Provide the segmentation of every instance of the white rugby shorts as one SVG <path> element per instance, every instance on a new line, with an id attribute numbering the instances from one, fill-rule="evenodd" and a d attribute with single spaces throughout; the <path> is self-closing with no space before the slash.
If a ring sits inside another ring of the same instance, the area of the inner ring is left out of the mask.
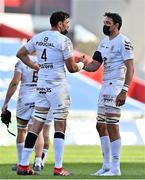
<path id="1" fill-rule="evenodd" d="M 113 81 L 108 80 L 108 81 L 103 82 L 102 87 L 100 91 L 98 102 L 98 113 L 102 114 L 106 114 L 104 113 L 109 112 L 113 110 L 114 113 L 118 113 L 121 108 L 122 107 L 116 106 L 116 98 L 117 96 L 121 91 L 124 84 L 124 80 L 111 80 Z"/>
<path id="2" fill-rule="evenodd" d="M 67 118 L 69 106 L 70 106 L 70 98 L 67 84 L 66 80 L 60 81 L 53 81 L 41 80 L 39 79 L 37 83 L 37 88 L 35 105 L 36 107 L 47 108 L 51 108 L 53 113 L 54 120 L 61 119 L 59 120 L 63 120 Z"/>
<path id="3" fill-rule="evenodd" d="M 28 121 L 30 120 L 34 109 L 35 101 L 35 93 L 31 94 L 28 94 L 24 96 L 19 97 L 17 101 L 16 116 L 21 119 L 24 120 Z"/>

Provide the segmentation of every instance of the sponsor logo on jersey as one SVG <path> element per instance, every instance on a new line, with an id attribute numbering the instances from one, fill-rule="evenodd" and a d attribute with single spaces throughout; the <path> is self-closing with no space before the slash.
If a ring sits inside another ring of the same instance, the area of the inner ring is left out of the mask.
<path id="1" fill-rule="evenodd" d="M 43 42 L 39 41 L 41 42 L 37 41 L 36 44 L 36 45 L 41 46 L 51 47 L 55 47 L 53 43 L 45 42 Z"/>
<path id="2" fill-rule="evenodd" d="M 46 64 L 41 64 L 40 67 L 42 69 L 53 69 L 53 64 L 51 63 L 44 63 Z"/>

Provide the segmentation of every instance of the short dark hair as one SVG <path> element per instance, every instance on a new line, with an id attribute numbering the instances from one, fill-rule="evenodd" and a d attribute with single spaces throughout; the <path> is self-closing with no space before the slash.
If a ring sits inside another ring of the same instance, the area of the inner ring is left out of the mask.
<path id="1" fill-rule="evenodd" d="M 117 13 L 106 12 L 104 15 L 104 18 L 106 16 L 112 19 L 115 25 L 117 22 L 119 25 L 118 29 L 119 31 L 122 25 L 122 20 L 121 16 Z"/>
<path id="2" fill-rule="evenodd" d="M 55 12 L 51 15 L 50 19 L 50 23 L 52 27 L 56 26 L 60 20 L 61 21 L 63 22 L 65 19 L 69 18 L 69 14 L 65 12 L 61 11 L 57 11 L 59 12 Z"/>

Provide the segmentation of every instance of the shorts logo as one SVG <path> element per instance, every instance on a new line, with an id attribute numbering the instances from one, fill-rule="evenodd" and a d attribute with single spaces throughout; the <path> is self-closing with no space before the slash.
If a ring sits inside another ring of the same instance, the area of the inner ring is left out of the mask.
<path id="1" fill-rule="evenodd" d="M 47 92 L 51 92 L 51 88 L 37 88 L 37 90 L 39 93 L 40 94 L 46 94 Z"/>
<path id="2" fill-rule="evenodd" d="M 109 95 L 104 95 L 104 101 L 108 102 L 112 102 L 113 101 L 113 97 Z"/>

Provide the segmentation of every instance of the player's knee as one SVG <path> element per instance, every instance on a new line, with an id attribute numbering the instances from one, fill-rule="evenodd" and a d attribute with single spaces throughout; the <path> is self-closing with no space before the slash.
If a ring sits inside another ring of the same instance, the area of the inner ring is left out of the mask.
<path id="1" fill-rule="evenodd" d="M 33 115 L 34 118 L 38 121 L 42 122 L 46 122 L 47 115 L 48 111 L 44 111 L 38 110 L 35 109 Z"/>
<path id="2" fill-rule="evenodd" d="M 66 127 L 66 121 L 56 121 L 54 122 L 55 128 L 56 133 L 57 132 L 61 132 L 65 133 Z"/>
<path id="3" fill-rule="evenodd" d="M 106 123 L 97 123 L 96 126 L 96 128 L 100 136 L 104 136 L 108 135 Z"/>
<path id="4" fill-rule="evenodd" d="M 18 127 L 18 134 L 17 132 L 18 136 L 25 136 L 27 132 L 27 129 L 19 129 Z"/>
<path id="5" fill-rule="evenodd" d="M 98 114 L 96 128 L 100 136 L 105 136 L 107 133 L 106 119 L 106 116 L 102 114 Z"/>
<path id="6" fill-rule="evenodd" d="M 107 128 L 111 142 L 117 140 L 115 139 L 119 139 L 120 138 L 119 125 L 113 124 L 107 124 Z"/>

